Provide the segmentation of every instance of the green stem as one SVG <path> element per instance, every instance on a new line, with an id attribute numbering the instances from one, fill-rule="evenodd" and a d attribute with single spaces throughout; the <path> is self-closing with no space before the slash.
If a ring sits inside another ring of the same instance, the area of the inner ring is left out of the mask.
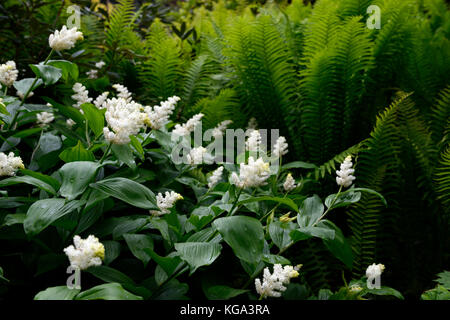
<path id="1" fill-rule="evenodd" d="M 335 202 L 339 196 L 342 190 L 343 186 L 341 185 L 338 192 L 334 198 L 330 205 L 327 209 L 312 226 L 313 227 L 319 222 L 323 219 L 333 206 Z"/>
<path id="2" fill-rule="evenodd" d="M 85 125 L 85 133 L 86 139 L 88 146 L 88 150 L 91 146 L 91 143 L 89 135 L 88 125 L 88 121 L 86 118 Z"/>
<path id="3" fill-rule="evenodd" d="M 112 146 L 112 143 L 109 143 L 109 144 L 101 159 L 100 158 L 100 162 L 98 163 L 102 164 L 109 152 Z"/>
<path id="4" fill-rule="evenodd" d="M 36 146 L 33 150 L 32 155 L 31 153 L 30 164 L 31 164 L 35 155 L 36 152 L 40 146 L 40 144 L 42 136 L 44 130 L 41 130 L 40 135 L 38 142 Z"/>

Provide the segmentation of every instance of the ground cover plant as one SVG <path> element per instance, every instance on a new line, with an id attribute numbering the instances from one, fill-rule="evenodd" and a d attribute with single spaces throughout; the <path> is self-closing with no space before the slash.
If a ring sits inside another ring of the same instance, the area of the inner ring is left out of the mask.
<path id="1" fill-rule="evenodd" d="M 336 300 L 391 299 L 450 299 L 449 269 L 450 111 L 450 13 L 444 0 L 225 1 L 153 2 L 122 0 L 115 2 L 38 0 L 25 2 L 8 0 L 0 5 L 2 51 L 0 58 L 0 299 L 138 300 L 161 299 L 311 299 Z"/>

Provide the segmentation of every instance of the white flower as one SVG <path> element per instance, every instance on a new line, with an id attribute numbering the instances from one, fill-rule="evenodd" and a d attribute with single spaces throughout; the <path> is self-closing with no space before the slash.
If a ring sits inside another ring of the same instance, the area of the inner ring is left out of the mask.
<path id="1" fill-rule="evenodd" d="M 60 31 L 56 30 L 54 33 L 49 36 L 49 46 L 53 49 L 59 51 L 73 48 L 77 40 L 83 40 L 83 36 L 82 32 L 78 31 L 76 27 L 69 29 L 64 25 Z"/>
<path id="2" fill-rule="evenodd" d="M 106 100 L 106 109 L 105 118 L 112 131 L 107 127 L 102 130 L 107 141 L 114 144 L 125 144 L 131 141 L 129 135 L 136 135 L 144 125 L 147 118 L 146 114 L 140 111 L 142 107 L 141 105 L 135 102 L 128 102 L 122 98 L 114 98 Z"/>
<path id="3" fill-rule="evenodd" d="M 14 176 L 16 171 L 19 169 L 24 169 L 24 166 L 21 158 L 19 157 L 15 157 L 14 152 L 10 152 L 7 156 L 4 152 L 0 152 L 0 176 Z"/>
<path id="4" fill-rule="evenodd" d="M 258 294 L 264 298 L 267 297 L 280 297 L 281 295 L 287 288 L 285 285 L 290 283 L 290 279 L 293 278 L 298 277 L 299 273 L 298 274 L 297 268 L 290 266 L 286 266 L 282 267 L 281 264 L 275 264 L 273 268 L 273 273 L 271 274 L 268 267 L 265 268 L 263 274 L 263 279 L 262 284 L 259 278 L 255 279 L 255 287 Z"/>
<path id="5" fill-rule="evenodd" d="M 259 151 L 259 150 L 261 143 L 261 136 L 259 130 L 253 130 L 249 133 L 249 137 L 246 142 L 246 148 L 248 151 L 255 152 Z"/>
<path id="6" fill-rule="evenodd" d="M 214 170 L 212 174 L 208 179 L 208 187 L 211 188 L 218 184 L 218 183 L 221 179 L 224 168 L 225 167 L 221 166 Z"/>
<path id="7" fill-rule="evenodd" d="M 74 124 L 75 126 L 75 121 L 71 119 L 67 119 L 66 122 L 67 126 L 71 128 Z"/>
<path id="8" fill-rule="evenodd" d="M 126 87 L 120 84 L 115 84 L 112 86 L 118 93 L 118 98 L 122 98 L 128 102 L 131 102 L 132 98 L 131 99 L 131 94 Z"/>
<path id="9" fill-rule="evenodd" d="M 43 126 L 50 123 L 54 120 L 54 116 L 53 113 L 44 111 L 44 112 L 39 113 L 36 115 L 37 119 L 37 123 L 41 126 Z"/>
<path id="10" fill-rule="evenodd" d="M 276 142 L 274 146 L 273 153 L 276 157 L 280 157 L 288 152 L 288 145 L 286 141 L 285 137 L 281 136 L 276 140 Z"/>
<path id="11" fill-rule="evenodd" d="M 98 70 L 93 69 L 89 70 L 87 73 L 86 71 L 86 75 L 88 75 L 88 78 L 91 79 L 97 79 L 98 77 Z"/>
<path id="12" fill-rule="evenodd" d="M 370 279 L 373 279 L 379 277 L 385 269 L 385 266 L 382 264 L 377 264 L 373 263 L 371 266 L 370 264 L 366 270 L 366 277 Z"/>
<path id="13" fill-rule="evenodd" d="M 18 92 L 16 93 L 18 97 L 22 100 L 24 99 L 24 95 L 26 95 L 20 91 L 16 91 Z M 28 94 L 27 98 L 29 98 L 33 96 L 34 94 L 34 92 L 30 91 Z"/>
<path id="14" fill-rule="evenodd" d="M 16 65 L 14 61 L 8 61 L 4 64 L 0 64 L 0 83 L 8 87 L 12 86 L 13 84 L 16 80 L 18 76 L 18 70 L 16 69 Z"/>
<path id="15" fill-rule="evenodd" d="M 106 107 L 106 101 L 107 97 L 109 94 L 109 92 L 104 92 L 96 98 L 93 103 L 97 108 L 102 109 Z"/>
<path id="16" fill-rule="evenodd" d="M 195 115 L 185 123 L 181 125 L 180 124 L 176 124 L 174 129 L 172 133 L 177 136 L 186 136 L 193 132 L 195 128 L 201 121 L 201 119 L 204 115 L 200 113 Z"/>
<path id="17" fill-rule="evenodd" d="M 180 99 L 177 95 L 172 97 L 170 97 L 165 101 L 162 102 L 158 105 L 153 107 L 147 106 L 143 109 L 147 114 L 149 119 L 149 123 L 151 128 L 157 130 L 164 126 L 168 121 L 170 116 L 173 112 L 176 104 Z"/>
<path id="18" fill-rule="evenodd" d="M 296 188 L 298 186 L 295 183 L 295 181 L 292 176 L 291 173 L 288 173 L 288 174 L 285 181 L 283 185 L 284 190 L 288 192 Z"/>
<path id="19" fill-rule="evenodd" d="M 104 65 L 105 67 L 105 62 L 101 60 L 102 61 L 97 62 L 95 65 L 96 68 L 99 69 L 101 69 Z"/>
<path id="20" fill-rule="evenodd" d="M 157 205 L 160 210 L 161 211 L 154 210 L 150 210 L 150 213 L 156 216 L 160 216 L 161 215 L 170 213 L 170 208 L 172 208 L 176 201 L 181 200 L 184 198 L 179 194 L 173 191 L 170 192 L 166 191 L 165 194 L 165 198 L 160 192 L 156 197 L 157 201 Z"/>
<path id="21" fill-rule="evenodd" d="M 336 173 L 337 174 L 336 181 L 339 186 L 348 187 L 352 184 L 352 181 L 356 179 L 352 174 L 354 173 L 354 169 L 352 169 L 352 159 L 350 155 L 345 158 L 344 162 L 340 165 L 340 170 L 337 170 Z"/>
<path id="22" fill-rule="evenodd" d="M 238 176 L 235 172 L 231 175 L 230 182 L 241 188 L 251 187 L 255 187 L 267 184 L 266 180 L 270 177 L 269 163 L 265 163 L 262 158 L 259 158 L 255 161 L 251 155 L 248 160 L 248 164 L 240 163 L 240 172 Z"/>
<path id="23" fill-rule="evenodd" d="M 201 164 L 203 161 L 203 157 L 206 152 L 207 152 L 206 148 L 199 146 L 201 147 L 192 148 L 187 156 L 187 160 L 189 165 Z"/>
<path id="24" fill-rule="evenodd" d="M 70 97 L 76 101 L 76 103 L 72 105 L 74 106 L 72 107 L 79 108 L 80 108 L 81 105 L 85 103 L 89 103 L 93 100 L 88 95 L 89 93 L 85 86 L 84 86 L 80 83 L 75 83 L 72 88 L 72 90 L 76 93 Z"/>
<path id="25" fill-rule="evenodd" d="M 232 121 L 230 120 L 225 120 L 220 123 L 219 123 L 217 127 L 214 128 L 212 132 L 212 136 L 217 139 L 218 138 L 222 137 L 225 132 L 226 129 L 228 125 L 232 123 Z"/>
<path id="26" fill-rule="evenodd" d="M 82 239 L 77 234 L 73 239 L 73 241 L 75 246 L 71 245 L 63 250 L 68 257 L 71 266 L 83 270 L 88 268 L 92 266 L 97 266 L 101 265 L 103 260 L 105 256 L 105 249 L 103 244 L 99 242 L 98 238 L 90 234 L 87 239 Z"/>

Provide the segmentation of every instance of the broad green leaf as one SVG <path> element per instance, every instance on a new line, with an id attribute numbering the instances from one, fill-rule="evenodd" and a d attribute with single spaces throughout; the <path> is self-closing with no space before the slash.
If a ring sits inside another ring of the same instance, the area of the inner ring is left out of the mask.
<path id="1" fill-rule="evenodd" d="M 264 232 L 260 221 L 254 218 L 245 216 L 233 216 L 229 217 L 219 218 L 213 222 L 214 227 L 218 230 L 227 244 L 230 245 L 233 251 L 238 258 L 250 263 L 258 263 L 261 259 L 264 246 Z"/>
<path id="2" fill-rule="evenodd" d="M 77 300 L 142 300 L 142 297 L 133 294 L 127 291 L 118 283 L 108 283 L 106 284 L 100 285 L 87 290 L 80 293 L 74 298 Z"/>
<path id="3" fill-rule="evenodd" d="M 23 224 L 26 217 L 26 214 L 22 214 L 16 213 L 14 214 L 9 214 L 4 217 L 3 222 L 1 226 L 10 226 L 16 224 Z"/>
<path id="4" fill-rule="evenodd" d="M 380 295 L 384 296 L 388 295 L 393 296 L 401 300 L 404 300 L 404 298 L 402 294 L 398 291 L 392 288 L 384 286 L 381 286 L 380 289 L 371 289 L 365 288 L 363 294 L 361 294 L 362 296 L 368 293 L 376 295 Z"/>
<path id="5" fill-rule="evenodd" d="M 92 184 L 90 186 L 95 189 L 99 190 L 111 196 L 121 200 L 133 206 L 145 209 L 157 209 L 156 202 L 156 198 L 153 192 L 149 189 L 143 185 L 131 180 L 124 178 L 117 177 L 117 178 L 106 179 Z"/>
<path id="6" fill-rule="evenodd" d="M 279 255 L 269 254 L 264 254 L 262 258 L 262 262 L 263 261 L 270 264 L 276 264 L 289 265 L 291 264 L 290 260 L 284 257 Z"/>
<path id="7" fill-rule="evenodd" d="M 215 285 L 204 289 L 205 296 L 209 299 L 212 300 L 227 300 L 247 292 L 250 290 L 236 289 L 235 289 L 225 285 Z"/>
<path id="8" fill-rule="evenodd" d="M 179 267 L 182 262 L 182 261 L 179 256 L 175 256 L 169 257 L 171 256 L 164 257 L 160 256 L 150 248 L 144 248 L 143 250 L 150 255 L 153 260 L 165 271 L 168 276 L 171 276 Z"/>
<path id="9" fill-rule="evenodd" d="M 355 192 L 350 190 L 348 190 L 352 192 L 347 192 L 341 193 L 336 199 L 336 194 L 332 194 L 328 196 L 325 200 L 325 205 L 330 209 L 347 206 L 353 203 L 355 203 L 359 201 L 361 197 L 361 193 L 359 192 Z"/>
<path id="10" fill-rule="evenodd" d="M 297 222 L 301 228 L 309 227 L 315 224 L 324 212 L 324 206 L 320 198 L 316 195 L 308 198 L 303 201 L 300 207 L 299 212 L 297 216 Z"/>
<path id="11" fill-rule="evenodd" d="M 262 196 L 260 197 L 252 197 L 248 199 L 240 201 L 239 200 L 239 204 L 243 204 L 252 202 L 267 201 L 273 201 L 284 204 L 288 206 L 294 210 L 297 213 L 299 209 L 297 205 L 289 198 L 285 198 L 266 196 Z"/>
<path id="12" fill-rule="evenodd" d="M 116 241 L 107 240 L 102 242 L 104 246 L 105 250 L 105 254 L 104 263 L 106 265 L 108 265 L 118 257 L 119 257 L 121 249 L 121 245 L 120 242 Z"/>
<path id="13" fill-rule="evenodd" d="M 117 145 L 119 144 L 113 144 L 111 148 L 114 154 L 117 158 L 117 159 L 121 161 L 131 168 L 133 169 L 137 167 L 135 162 L 133 153 L 131 148 L 129 144 Z"/>
<path id="14" fill-rule="evenodd" d="M 68 162 L 59 169 L 62 179 L 62 183 L 61 187 L 59 191 L 61 195 L 69 200 L 73 200 L 85 191 L 88 186 L 95 178 L 100 165 L 100 163 L 85 161 Z"/>
<path id="15" fill-rule="evenodd" d="M 27 216 L 24 221 L 24 229 L 26 233 L 31 236 L 38 234 L 56 220 L 78 208 L 83 204 L 83 201 L 75 200 L 77 201 L 68 201 L 67 204 L 65 199 L 54 198 L 52 199 L 45 199 L 37 201 L 30 206 L 27 212 Z"/>
<path id="16" fill-rule="evenodd" d="M 374 190 L 367 188 L 353 188 L 351 189 L 350 189 L 343 193 L 354 191 L 352 192 L 355 192 L 360 191 L 365 192 L 378 196 L 381 200 L 384 205 L 387 206 L 387 202 L 383 196 L 381 194 Z"/>
<path id="17" fill-rule="evenodd" d="M 53 195 L 56 195 L 56 190 L 50 185 L 43 181 L 30 176 L 14 176 L 0 181 L 0 188 L 12 185 L 23 183 L 29 184 L 37 187 Z"/>
<path id="18" fill-rule="evenodd" d="M 130 250 L 135 257 L 142 261 L 145 267 L 151 259 L 151 256 L 143 249 L 149 249 L 153 250 L 154 245 L 152 237 L 148 235 L 140 234 L 124 234 L 123 236 Z"/>
<path id="19" fill-rule="evenodd" d="M 199 242 L 187 242 L 185 243 L 176 243 L 175 246 L 176 251 L 178 252 L 182 260 L 186 261 L 190 265 L 191 269 L 190 274 L 193 274 L 199 267 L 212 264 L 216 260 L 220 254 L 222 247 L 219 243 Z"/>
<path id="20" fill-rule="evenodd" d="M 37 127 L 39 128 L 31 128 L 20 131 L 14 134 L 13 137 L 20 138 L 24 138 L 40 132 L 42 131 L 42 127 Z"/>
<path id="21" fill-rule="evenodd" d="M 110 267 L 101 265 L 102 266 L 89 267 L 91 268 L 86 269 L 86 271 L 90 273 L 96 277 L 106 282 L 111 283 L 120 283 L 121 285 L 134 287 L 135 285 L 134 281 L 129 277 L 120 271 Z"/>
<path id="22" fill-rule="evenodd" d="M 88 103 L 85 103 L 81 105 L 81 109 L 84 111 L 84 115 L 87 121 L 88 121 L 88 125 L 94 133 L 96 137 L 99 137 L 103 132 L 105 116 L 104 115 L 106 110 L 98 109 L 97 107 L 92 104 Z"/>
<path id="23" fill-rule="evenodd" d="M 335 235 L 335 231 L 322 223 L 325 221 L 322 221 L 317 224 L 317 226 L 312 227 L 314 226 L 305 227 L 294 230 L 290 233 L 291 238 L 294 242 L 307 239 L 313 237 L 317 237 L 323 239 L 334 239 Z"/>
<path id="24" fill-rule="evenodd" d="M 136 136 L 130 136 L 131 144 L 135 149 L 141 156 L 142 157 L 144 157 L 144 151 L 142 146 L 138 139 L 137 140 Z"/>
<path id="25" fill-rule="evenodd" d="M 292 238 L 291 240 L 290 234 L 295 228 L 295 224 L 293 223 L 284 223 L 280 221 L 275 221 L 269 224 L 269 233 L 272 240 L 277 247 L 281 250 L 288 246 L 292 243 Z"/>
<path id="26" fill-rule="evenodd" d="M 63 60 L 49 60 L 46 64 L 60 69 L 62 73 L 61 78 L 65 81 L 69 80 L 69 77 L 73 79 L 73 80 L 77 80 L 78 78 L 79 72 L 78 67 L 76 64 L 69 61 Z"/>
<path id="27" fill-rule="evenodd" d="M 73 300 L 75 297 L 80 291 L 79 289 L 74 289 L 76 288 L 71 289 L 66 286 L 58 286 L 56 287 L 52 287 L 48 288 L 45 290 L 38 293 L 34 298 L 34 300 Z"/>
<path id="28" fill-rule="evenodd" d="M 24 94 L 30 89 L 35 80 L 35 78 L 25 78 L 18 81 L 15 81 L 13 84 L 14 88 L 18 91 L 23 93 Z M 43 83 L 42 79 L 38 79 L 31 90 L 32 91 L 34 90 L 43 84 Z"/>
<path id="29" fill-rule="evenodd" d="M 78 161 L 95 161 L 95 157 L 92 151 L 85 149 L 82 143 L 78 139 L 78 141 L 77 145 L 71 148 L 68 148 L 59 154 L 59 158 L 65 162 L 68 163 Z"/>
<path id="30" fill-rule="evenodd" d="M 48 65 L 35 64 L 33 65 L 29 65 L 32 70 L 36 75 L 36 76 L 41 78 L 46 86 L 49 85 L 56 83 L 61 77 L 62 73 L 61 69 Z"/>
<path id="31" fill-rule="evenodd" d="M 60 186 L 60 182 L 54 178 L 50 176 L 43 174 L 42 173 L 26 169 L 21 169 L 20 172 L 21 172 L 25 175 L 30 176 L 34 178 L 38 179 L 53 187 L 55 190 L 59 190 Z"/>
<path id="32" fill-rule="evenodd" d="M 43 97 L 44 100 L 49 103 L 55 108 L 57 108 L 59 113 L 60 113 L 66 117 L 71 119 L 75 121 L 75 122 L 79 124 L 83 124 L 84 120 L 84 116 L 80 113 L 79 109 L 75 108 L 71 106 L 66 106 L 58 103 L 50 98 L 46 97 Z"/>
<path id="33" fill-rule="evenodd" d="M 342 232 L 335 224 L 328 220 L 324 220 L 323 223 L 331 228 L 335 230 L 335 235 L 334 239 L 322 239 L 325 245 L 333 254 L 337 258 L 343 262 L 347 267 L 351 269 L 353 262 L 353 258 L 352 249 L 347 240 L 344 236 Z"/>

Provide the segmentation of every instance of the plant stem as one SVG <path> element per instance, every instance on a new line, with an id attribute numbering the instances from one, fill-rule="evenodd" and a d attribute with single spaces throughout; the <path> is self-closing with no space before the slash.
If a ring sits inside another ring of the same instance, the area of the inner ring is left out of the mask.
<path id="1" fill-rule="evenodd" d="M 323 219 L 333 206 L 335 202 L 339 196 L 342 190 L 343 186 L 341 185 L 338 192 L 334 198 L 330 205 L 327 209 L 319 218 L 312 226 L 313 227 L 319 222 Z"/>
<path id="2" fill-rule="evenodd" d="M 41 130 L 40 135 L 38 142 L 36 146 L 33 150 L 30 160 L 30 164 L 32 163 L 34 156 L 36 152 L 40 146 L 41 139 L 43 134 L 43 130 Z"/>
<path id="3" fill-rule="evenodd" d="M 99 163 L 102 164 L 109 152 L 112 146 L 112 143 L 109 143 L 109 144 L 102 157 L 103 158 L 101 158 Z"/>

